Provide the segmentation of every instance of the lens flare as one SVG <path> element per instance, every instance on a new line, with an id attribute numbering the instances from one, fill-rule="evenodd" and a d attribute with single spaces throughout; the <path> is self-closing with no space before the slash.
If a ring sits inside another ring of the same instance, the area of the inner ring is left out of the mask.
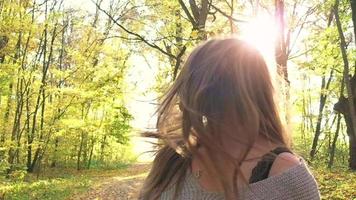
<path id="1" fill-rule="evenodd" d="M 275 49 L 275 44 L 277 32 L 275 21 L 273 17 L 269 15 L 260 15 L 250 21 L 242 27 L 241 36 L 240 34 L 241 39 L 247 42 L 257 48 L 261 53 L 264 57 L 269 67 L 269 68 L 274 67 L 275 63 L 274 55 Z M 270 72 L 274 72 L 274 69 L 270 69 Z"/>
<path id="2" fill-rule="evenodd" d="M 269 55 L 274 53 L 274 48 L 276 36 L 276 26 L 274 20 L 271 16 L 265 15 L 261 16 L 259 16 L 255 18 L 246 24 L 244 28 L 242 29 L 241 38 L 257 48 L 261 53 L 265 55 Z"/>

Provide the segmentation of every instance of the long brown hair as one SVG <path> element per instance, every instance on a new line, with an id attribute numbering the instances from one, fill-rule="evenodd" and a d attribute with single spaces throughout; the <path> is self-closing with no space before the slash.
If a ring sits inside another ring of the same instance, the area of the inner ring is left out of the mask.
<path id="1" fill-rule="evenodd" d="M 222 185 L 226 199 L 236 199 L 238 195 L 237 179 L 244 179 L 241 174 L 240 166 L 254 144 L 258 135 L 273 143 L 284 146 L 288 145 L 275 103 L 272 82 L 267 66 L 262 56 L 257 50 L 246 43 L 234 38 L 226 39 L 212 39 L 197 47 L 189 56 L 177 79 L 166 94 L 158 110 L 157 131 L 154 135 L 159 138 L 160 144 L 151 170 L 143 186 L 140 198 L 145 200 L 158 199 L 161 193 L 171 186 L 175 186 L 176 196 L 179 192 L 186 173 L 190 166 L 192 156 L 200 157 L 204 163 L 209 163 L 208 169 Z M 233 141 L 241 146 L 241 154 L 231 156 L 223 141 Z M 235 168 L 233 176 L 227 176 L 223 168 L 227 160 Z M 208 154 L 203 158 L 198 152 L 198 147 L 203 147 Z M 225 163 L 221 163 L 223 158 Z"/>

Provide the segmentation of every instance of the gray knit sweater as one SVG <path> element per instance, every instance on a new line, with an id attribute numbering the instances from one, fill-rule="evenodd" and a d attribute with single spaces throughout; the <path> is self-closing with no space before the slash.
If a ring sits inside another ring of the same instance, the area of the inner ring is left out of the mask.
<path id="1" fill-rule="evenodd" d="M 241 192 L 239 199 L 246 200 L 319 200 L 320 196 L 316 181 L 309 171 L 304 161 L 302 161 L 301 164 L 291 168 L 278 175 L 270 177 L 258 182 L 250 184 L 246 190 Z M 198 181 L 194 175 L 190 172 L 188 172 L 183 184 L 182 189 L 178 196 L 177 200 L 223 200 L 225 196 L 221 193 L 207 191 L 200 186 Z M 175 186 L 169 188 L 161 194 L 160 200 L 172 200 L 173 198 Z"/>

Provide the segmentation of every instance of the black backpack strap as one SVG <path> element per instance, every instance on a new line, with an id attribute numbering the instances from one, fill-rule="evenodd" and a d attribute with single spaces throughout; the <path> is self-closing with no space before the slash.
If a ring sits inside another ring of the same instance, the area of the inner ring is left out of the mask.
<path id="1" fill-rule="evenodd" d="M 277 147 L 277 148 L 266 154 L 262 157 L 261 162 L 260 160 L 254 168 L 253 168 L 250 179 L 249 178 L 249 183 L 254 183 L 265 179 L 268 178 L 269 173 L 274 161 L 279 154 L 287 152 L 290 153 L 292 153 L 288 148 L 284 147 Z"/>

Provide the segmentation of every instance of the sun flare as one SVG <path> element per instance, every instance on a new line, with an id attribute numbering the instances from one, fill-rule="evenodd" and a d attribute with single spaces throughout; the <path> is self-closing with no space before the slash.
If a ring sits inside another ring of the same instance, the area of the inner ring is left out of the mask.
<path id="1" fill-rule="evenodd" d="M 276 28 L 275 23 L 273 17 L 266 15 L 262 15 L 253 19 L 246 24 L 244 26 L 241 33 L 241 38 L 257 48 L 266 58 L 273 58 L 275 41 L 276 37 Z"/>
<path id="2" fill-rule="evenodd" d="M 275 61 L 274 57 L 276 37 L 277 33 L 275 21 L 273 17 L 269 15 L 261 15 L 254 18 L 245 24 L 241 28 L 240 38 L 253 46 L 258 49 L 263 56 L 269 68 L 270 73 L 274 74 L 275 70 Z"/>

